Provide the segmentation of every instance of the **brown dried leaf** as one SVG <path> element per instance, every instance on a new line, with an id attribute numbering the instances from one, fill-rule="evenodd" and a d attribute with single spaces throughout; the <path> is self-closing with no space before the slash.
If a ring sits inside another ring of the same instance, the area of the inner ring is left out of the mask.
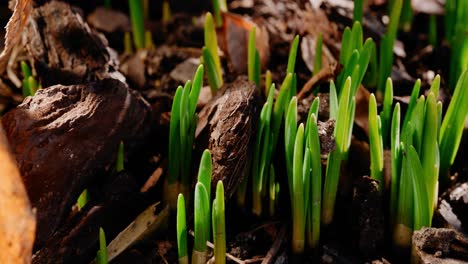
<path id="1" fill-rule="evenodd" d="M 32 0 L 17 0 L 15 5 L 13 14 L 10 19 L 6 27 L 5 44 L 4 49 L 0 55 L 0 74 L 5 72 L 8 60 L 13 48 L 17 45 L 19 41 L 22 34 L 21 34 L 32 10 Z"/>
<path id="2" fill-rule="evenodd" d="M 9 151 L 8 143 L 2 126 L 0 124 L 0 180 L 1 178 L 0 190 L 0 262 L 5 263 L 30 263 L 32 254 L 32 248 L 34 240 L 35 226 L 35 216 L 31 209 L 28 198 L 15 161 Z"/>
<path id="3" fill-rule="evenodd" d="M 356 102 L 355 121 L 356 124 L 363 129 L 367 136 L 368 134 L 369 136 L 369 126 L 368 122 L 369 118 L 368 115 L 369 101 L 370 95 L 369 91 L 362 86 L 360 86 L 357 91 L 355 98 Z"/>

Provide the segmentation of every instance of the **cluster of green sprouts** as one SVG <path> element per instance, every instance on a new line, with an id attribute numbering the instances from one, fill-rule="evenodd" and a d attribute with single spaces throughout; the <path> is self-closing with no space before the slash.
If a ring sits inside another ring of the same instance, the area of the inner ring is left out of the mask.
<path id="1" fill-rule="evenodd" d="M 216 196 L 214 200 L 210 216 L 211 176 L 212 171 L 211 156 L 209 151 L 205 150 L 201 158 L 198 176 L 198 181 L 195 187 L 194 202 L 194 246 L 192 252 L 191 263 L 196 264 L 205 264 L 207 261 L 207 243 L 210 239 L 211 235 L 211 225 L 213 230 L 215 264 L 224 264 L 226 260 L 226 239 L 224 206 L 224 189 L 222 181 L 218 181 L 216 191 Z M 189 263 L 187 240 L 187 228 L 185 202 L 184 195 L 179 193 L 177 207 L 177 238 L 179 263 Z"/>
<path id="2" fill-rule="evenodd" d="M 169 137 L 169 173 L 167 187 L 165 190 L 165 199 L 171 206 L 171 208 L 175 208 L 177 200 L 176 195 L 181 192 L 187 196 L 191 185 L 190 171 L 191 165 L 193 144 L 195 135 L 195 131 L 199 117 L 196 113 L 196 107 L 201 88 L 203 84 L 203 65 L 200 65 L 195 73 L 193 81 L 187 81 L 184 87 L 180 86 L 178 87 L 174 96 L 171 113 Z"/>
<path id="3" fill-rule="evenodd" d="M 444 119 L 442 121 L 442 104 L 436 100 L 440 84 L 440 77 L 436 76 L 427 96 L 420 95 L 420 80 L 415 83 L 403 124 L 401 126 L 401 112 L 399 102 L 394 108 L 390 127 L 384 128 L 381 124 L 380 118 L 392 108 L 392 96 L 386 96 L 381 114 L 377 115 L 377 106 L 375 96 L 371 95 L 369 103 L 369 130 L 371 161 L 371 176 L 376 179 L 382 184 L 383 162 L 384 158 L 383 149 L 383 129 L 388 129 L 390 134 L 391 165 L 390 210 L 391 223 L 394 231 L 393 236 L 395 245 L 405 248 L 409 248 L 413 230 L 431 226 L 432 218 L 438 195 L 438 179 L 445 187 L 448 176 L 448 170 L 454 161 L 462 135 L 465 120 L 468 114 L 467 108 L 461 105 L 468 100 L 468 73 L 466 70 L 460 78 Z M 390 95 L 393 91 L 391 79 L 387 79 L 386 90 Z"/>

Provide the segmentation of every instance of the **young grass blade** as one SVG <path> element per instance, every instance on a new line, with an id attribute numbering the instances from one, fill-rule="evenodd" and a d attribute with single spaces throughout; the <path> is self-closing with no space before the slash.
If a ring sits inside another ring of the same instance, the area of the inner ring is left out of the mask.
<path id="1" fill-rule="evenodd" d="M 343 33 L 342 37 L 342 48 L 340 54 L 340 64 L 343 65 L 347 65 L 348 63 L 349 57 L 351 56 L 352 50 L 352 46 L 350 45 L 344 45 L 343 43 L 347 43 L 346 44 L 350 43 L 351 35 L 351 29 L 348 27 L 346 27 Z"/>
<path id="2" fill-rule="evenodd" d="M 183 194 L 179 194 L 178 198 L 177 207 L 177 237 L 178 255 L 179 263 L 182 264 L 188 264 L 189 262 L 188 256 L 187 237 L 186 213 L 185 202 Z"/>
<path id="3" fill-rule="evenodd" d="M 248 77 L 249 81 L 253 82 L 258 86 L 256 87 L 260 87 L 260 74 L 261 73 L 256 70 L 260 69 L 258 64 L 261 62 L 257 59 L 256 38 L 256 29 L 254 26 L 251 31 L 250 30 L 248 45 Z"/>
<path id="4" fill-rule="evenodd" d="M 413 185 L 411 173 L 411 164 L 408 164 L 408 158 L 405 152 L 406 152 L 405 145 L 401 142 L 400 147 L 403 156 L 402 161 L 402 169 L 400 179 L 398 199 L 398 204 L 396 214 L 397 215 L 394 228 L 393 237 L 394 242 L 398 247 L 406 249 L 411 246 L 411 242 L 413 229 L 414 217 L 414 208 Z"/>
<path id="5" fill-rule="evenodd" d="M 410 101 L 408 104 L 407 112 L 403 121 L 403 127 L 402 131 L 406 131 L 406 127 L 408 123 L 410 120 L 410 118 L 415 107 L 416 106 L 420 91 L 421 81 L 420 79 L 417 79 L 415 83 L 411 94 Z"/>
<path id="6" fill-rule="evenodd" d="M 209 220 L 209 200 L 207 191 L 202 183 L 198 182 L 195 187 L 194 208 L 194 246 L 192 254 L 192 264 L 205 264 L 207 255 L 207 248 L 206 243 L 208 239 L 209 227 L 210 220 L 207 223 L 207 216 Z"/>
<path id="7" fill-rule="evenodd" d="M 122 141 L 119 143 L 118 152 L 116 163 L 116 171 L 119 172 L 123 171 L 124 169 L 124 145 Z"/>
<path id="8" fill-rule="evenodd" d="M 277 143 L 282 122 L 283 118 L 283 113 L 287 108 L 290 101 L 290 91 L 292 83 L 292 73 L 286 75 L 286 77 L 281 85 L 280 90 L 275 102 L 273 111 L 272 128 L 272 133 L 273 139 L 272 144 L 273 146 L 273 150 L 276 150 Z"/>
<path id="9" fill-rule="evenodd" d="M 169 175 L 168 179 L 170 184 L 178 181 L 180 177 L 179 172 L 180 172 L 180 168 L 177 163 L 180 156 L 180 146 L 181 142 L 180 133 L 180 107 L 182 96 L 183 89 L 180 85 L 176 91 L 173 102 L 171 114 L 170 125 L 169 150 Z"/>
<path id="10" fill-rule="evenodd" d="M 396 212 L 399 193 L 398 191 L 399 187 L 401 167 L 400 137 L 400 122 L 401 116 L 400 109 L 400 105 L 398 102 L 395 106 L 393 113 L 391 129 L 391 139 L 390 143 L 391 149 L 391 183 L 390 206 L 391 210 L 390 214 L 392 223 L 394 223 L 396 216 Z"/>
<path id="11" fill-rule="evenodd" d="M 39 85 L 35 78 L 33 76 L 29 76 L 27 80 L 28 84 L 27 86 L 29 90 L 29 95 L 34 96 L 38 89 L 39 89 Z"/>
<path id="12" fill-rule="evenodd" d="M 104 231 L 101 227 L 99 230 L 99 245 L 100 249 L 98 250 L 97 257 L 97 263 L 100 264 L 107 264 L 108 262 L 108 258 L 106 240 Z"/>
<path id="13" fill-rule="evenodd" d="M 291 45 L 291 46 L 288 59 L 287 69 L 287 73 L 294 73 L 295 71 L 296 58 L 297 56 L 297 51 L 299 43 L 299 37 L 300 36 L 296 35 Z"/>
<path id="14" fill-rule="evenodd" d="M 294 149 L 292 154 L 293 163 L 293 167 L 292 169 L 293 173 L 292 178 L 293 188 L 292 186 L 293 191 L 291 194 L 293 197 L 292 210 L 293 208 L 293 228 L 292 249 L 294 254 L 302 254 L 304 250 L 305 240 L 305 221 L 306 217 L 304 207 L 304 197 L 303 170 L 304 148 L 304 127 L 302 123 L 297 130 L 297 134 L 295 138 Z"/>
<path id="15" fill-rule="evenodd" d="M 342 96 L 340 99 L 338 113 L 334 132 L 336 143 L 336 147 L 334 151 L 329 154 L 328 158 L 323 196 L 322 221 L 325 225 L 329 225 L 333 219 L 335 200 L 342 159 L 345 157 L 348 150 L 352 128 L 351 126 L 354 115 L 355 100 L 353 96 L 350 95 L 351 83 L 351 78 L 347 78 L 344 87 Z"/>
<path id="16" fill-rule="evenodd" d="M 390 127 L 391 110 L 393 102 L 393 86 L 391 78 L 388 78 L 386 84 L 384 99 L 383 104 L 383 109 L 381 113 L 380 113 L 382 124 L 382 141 L 384 146 L 388 146 L 389 142 L 388 136 Z"/>
<path id="17" fill-rule="evenodd" d="M 208 81 L 213 95 L 217 92 L 222 85 L 223 84 L 223 80 L 219 78 L 219 76 L 217 72 L 216 71 L 216 66 L 210 51 L 205 47 L 202 49 L 203 59 L 207 70 L 206 72 L 208 77 Z"/>
<path id="18" fill-rule="evenodd" d="M 308 133 L 309 141 L 308 139 L 309 146 L 311 153 L 311 167 L 312 171 L 311 188 L 311 206 L 309 212 L 310 218 L 308 230 L 308 242 L 311 248 L 317 248 L 319 244 L 320 238 L 320 212 L 321 208 L 322 188 L 322 174 L 321 155 L 320 142 L 318 132 L 316 115 L 312 113 L 312 121 L 309 125 L 310 129 Z"/>
<path id="19" fill-rule="evenodd" d="M 32 72 L 30 68 L 26 62 L 22 60 L 20 64 L 24 79 L 28 79 L 31 75 L 32 77 Z"/>
<path id="20" fill-rule="evenodd" d="M 77 206 L 80 211 L 90 200 L 90 195 L 88 190 L 86 188 L 80 195 L 77 200 Z"/>
<path id="21" fill-rule="evenodd" d="M 276 183 L 276 178 L 273 164 L 270 165 L 269 174 L 269 209 L 270 217 L 273 217 L 275 214 L 275 209 L 277 197 L 277 187 L 279 187 L 279 184 Z"/>
<path id="22" fill-rule="evenodd" d="M 430 93 L 431 91 L 434 95 L 436 100 L 437 98 L 439 93 L 440 83 L 440 76 L 441 75 L 437 74 L 432 82 L 430 89 Z"/>
<path id="23" fill-rule="evenodd" d="M 402 6 L 400 22 L 400 27 L 403 31 L 408 32 L 411 30 L 412 23 L 413 19 L 413 11 L 411 5 L 411 0 L 403 0 L 403 6 Z"/>
<path id="24" fill-rule="evenodd" d="M 429 20 L 428 40 L 429 44 L 434 48 L 436 47 L 438 42 L 437 29 L 437 16 L 435 15 L 430 15 Z"/>
<path id="25" fill-rule="evenodd" d="M 322 46 L 323 38 L 322 33 L 320 33 L 317 38 L 315 49 L 315 51 L 314 66 L 313 75 L 315 75 L 321 70 L 322 66 Z"/>
<path id="26" fill-rule="evenodd" d="M 448 177 L 447 173 L 450 167 L 454 162 L 462 136 L 464 127 L 464 123 L 468 114 L 468 107 L 466 107 L 466 102 L 468 102 L 468 70 L 465 70 L 461 75 L 458 81 L 451 101 L 446 114 L 441 125 L 439 138 L 440 152 L 440 178 L 443 183 L 447 183 Z"/>
<path id="27" fill-rule="evenodd" d="M 423 138 L 423 142 L 420 155 L 423 172 L 418 174 L 424 175 L 422 181 L 426 183 L 425 187 L 427 191 L 428 201 L 429 204 L 425 205 L 429 208 L 430 217 L 432 220 L 432 216 L 434 207 L 434 201 L 436 201 L 436 189 L 439 171 L 435 169 L 437 151 L 438 145 L 437 138 L 438 122 L 437 105 L 434 93 L 431 91 L 428 96 L 426 103 Z"/>
<path id="28" fill-rule="evenodd" d="M 130 14 L 132 25 L 134 40 L 135 47 L 138 49 L 143 49 L 145 46 L 145 36 L 144 23 L 143 10 L 142 1 L 140 0 L 129 0 L 129 4 Z"/>
<path id="29" fill-rule="evenodd" d="M 225 218 L 224 190 L 222 181 L 218 181 L 216 191 L 216 197 L 213 203 L 213 213 L 212 211 L 213 220 L 214 248 L 215 264 L 226 264 L 226 241 Z"/>
<path id="30" fill-rule="evenodd" d="M 363 13 L 363 0 L 356 0 L 355 2 L 354 0 L 354 6 L 353 19 L 356 23 L 356 21 L 362 23 Z"/>
<path id="31" fill-rule="evenodd" d="M 380 126 L 380 119 L 377 113 L 377 105 L 376 100 L 374 94 L 371 94 L 369 101 L 369 130 L 370 152 L 371 163 L 370 167 L 371 173 L 371 177 L 379 182 L 379 190 L 382 190 L 383 180 L 383 175 L 382 177 L 383 169 L 383 155 L 382 136 Z"/>
<path id="32" fill-rule="evenodd" d="M 407 152 L 407 156 L 408 162 L 406 163 L 407 169 L 411 178 L 412 182 L 412 190 L 414 193 L 414 223 L 413 230 L 419 230 L 423 227 L 430 227 L 430 216 L 428 204 L 429 204 L 429 200 L 427 196 L 427 192 L 424 176 L 421 172 L 423 170 L 417 153 L 413 146 L 410 146 Z"/>
<path id="33" fill-rule="evenodd" d="M 330 114 L 330 119 L 332 119 L 336 120 L 338 112 L 338 99 L 335 85 L 333 81 L 331 81 L 330 84 L 330 90 L 329 94 L 330 100 L 329 110 Z"/>
<path id="34" fill-rule="evenodd" d="M 293 97 L 290 102 L 286 113 L 285 124 L 285 131 L 284 135 L 285 141 L 286 163 L 287 174 L 288 176 L 289 188 L 291 195 L 293 192 L 293 169 L 295 146 L 295 142 L 297 130 L 297 98 Z"/>
<path id="35" fill-rule="evenodd" d="M 214 24 L 212 15 L 208 12 L 206 15 L 205 20 L 205 25 L 204 36 L 205 46 L 208 50 L 212 58 L 215 67 L 214 68 L 218 81 L 219 79 L 219 84 L 218 88 L 222 85 L 223 81 L 222 80 L 222 75 L 220 59 L 218 53 L 218 47 L 215 27 Z M 204 61 L 208 69 L 208 63 L 205 59 L 205 53 L 203 53 L 204 57 Z"/>
<path id="36" fill-rule="evenodd" d="M 204 186 L 209 198 L 211 193 L 211 185 L 212 165 L 212 160 L 210 151 L 207 148 L 203 153 L 201 159 L 198 174 L 198 182 L 202 184 Z"/>
<path id="37" fill-rule="evenodd" d="M 425 104 L 425 97 L 422 95 L 419 99 L 412 114 L 410 121 L 412 124 L 414 129 L 413 132 L 413 142 L 412 144 L 418 152 L 419 153 L 421 153 L 421 149 L 423 142 L 422 143 L 422 138 L 424 126 Z"/>
<path id="38" fill-rule="evenodd" d="M 203 86 L 203 78 L 204 70 L 203 65 L 199 65 L 196 72 L 194 76 L 192 87 L 189 97 L 190 104 L 189 105 L 189 116 L 193 116 L 195 113 L 197 104 L 202 86 Z"/>

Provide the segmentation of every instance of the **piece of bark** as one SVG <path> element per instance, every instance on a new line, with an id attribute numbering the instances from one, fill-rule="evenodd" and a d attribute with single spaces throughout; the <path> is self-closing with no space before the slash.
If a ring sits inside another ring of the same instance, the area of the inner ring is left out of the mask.
<path id="1" fill-rule="evenodd" d="M 214 190 L 218 180 L 222 180 L 224 184 L 227 198 L 232 195 L 247 172 L 247 164 L 252 151 L 252 143 L 255 137 L 255 125 L 258 118 L 258 111 L 259 105 L 256 96 L 256 85 L 243 79 L 239 78 L 235 82 L 224 85 L 217 93 L 213 99 L 202 109 L 199 115 L 199 120 L 196 131 L 197 145 L 206 146 L 211 151 L 212 157 L 212 189 Z"/>
<path id="2" fill-rule="evenodd" d="M 106 79 L 87 85 L 78 85 L 66 86 L 58 85 L 39 90 L 34 97 L 29 97 L 15 109 L 7 113 L 2 119 L 6 134 L 18 163 L 32 206 L 37 208 L 38 225 L 36 242 L 39 246 L 55 229 L 87 183 L 100 171 L 108 169 L 115 159 L 119 142 L 124 140 L 126 148 L 130 149 L 150 132 L 151 114 L 148 104 L 134 92 L 130 91 L 122 82 L 112 79 Z"/>
<path id="3" fill-rule="evenodd" d="M 0 180 L 1 178 L 0 190 L 0 259 L 2 263 L 30 263 L 32 252 L 32 248 L 34 240 L 35 224 L 35 216 L 31 209 L 27 194 L 13 156 L 11 155 L 6 137 L 2 127 L 0 124 Z"/>
<path id="4" fill-rule="evenodd" d="M 442 195 L 442 200 L 440 206 L 439 211 L 445 220 L 454 228 L 462 232 L 468 232 L 468 182 L 460 184 L 456 186 L 448 192 Z"/>
<path id="5" fill-rule="evenodd" d="M 468 239 L 464 236 L 453 229 L 439 228 L 422 228 L 422 229 L 414 232 L 413 237 L 413 248 L 420 259 L 421 263 L 439 263 L 443 264 L 456 263 L 468 263 Z"/>
<path id="6" fill-rule="evenodd" d="M 33 257 L 33 263 L 37 264 L 56 263 L 88 263 L 94 258 L 99 247 L 99 228 L 101 227 L 105 230 L 106 238 L 108 243 L 120 232 L 149 204 L 144 195 L 139 192 L 139 188 L 132 175 L 128 174 L 125 170 L 119 173 L 109 175 L 106 180 L 103 187 L 99 186 L 97 192 L 103 196 L 102 200 L 93 192 L 92 200 L 85 205 L 80 211 L 69 217 L 62 227 L 48 239 L 46 243 Z"/>
<path id="7" fill-rule="evenodd" d="M 39 7 L 34 9 L 25 30 L 25 43 L 43 87 L 59 84 L 65 85 L 86 83 L 106 78 L 113 78 L 125 81 L 124 77 L 118 70 L 119 65 L 117 54 L 109 48 L 107 41 L 103 35 L 97 33 L 89 28 L 79 13 L 66 3 L 57 1 L 50 1 Z"/>
<path id="8" fill-rule="evenodd" d="M 384 218 L 383 201 L 382 196 L 378 188 L 379 186 L 379 182 L 366 176 L 358 179 L 357 180 L 354 185 L 353 200 L 353 230 L 356 246 L 364 257 L 371 259 L 380 255 L 383 249 L 384 241 Z"/>

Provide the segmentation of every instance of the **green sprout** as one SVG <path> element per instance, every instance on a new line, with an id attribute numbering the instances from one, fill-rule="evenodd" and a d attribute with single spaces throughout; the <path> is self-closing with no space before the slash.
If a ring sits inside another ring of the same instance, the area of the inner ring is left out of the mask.
<path id="1" fill-rule="evenodd" d="M 322 66 L 322 50 L 323 36 L 321 32 L 317 37 L 315 49 L 314 67 L 313 74 L 315 75 L 321 70 Z"/>
<path id="2" fill-rule="evenodd" d="M 169 167 L 168 184 L 165 190 L 165 199 L 171 206 L 171 208 L 175 208 L 177 199 L 175 195 L 181 192 L 187 197 L 191 185 L 190 172 L 193 144 L 198 117 L 195 111 L 203 80 L 203 65 L 200 65 L 195 73 L 193 82 L 187 81 L 184 87 L 179 86 L 176 91 L 172 107 L 171 115 L 169 141 Z"/>
<path id="3" fill-rule="evenodd" d="M 401 15 L 399 25 L 402 30 L 406 32 L 409 32 L 411 29 L 413 18 L 413 12 L 411 4 L 411 0 L 403 0 L 401 11 Z"/>
<path id="4" fill-rule="evenodd" d="M 359 22 L 354 22 L 352 29 L 346 28 L 343 34 L 342 43 L 347 43 L 349 44 L 343 47 L 340 54 L 340 62 L 343 66 L 343 68 L 337 79 L 338 96 L 341 97 L 341 95 L 345 81 L 349 77 L 351 77 L 353 81 L 350 94 L 355 95 L 359 86 L 364 78 L 372 53 L 374 44 L 371 38 L 367 38 L 363 45 L 363 36 L 362 27 Z"/>
<path id="5" fill-rule="evenodd" d="M 250 30 L 248 45 L 248 80 L 255 83 L 257 87 L 260 87 L 260 78 L 261 72 L 260 59 L 258 51 L 256 48 L 256 29 L 254 26 L 251 31 Z"/>
<path id="6" fill-rule="evenodd" d="M 207 256 L 207 247 L 206 242 L 208 241 L 209 237 L 208 233 L 210 228 L 209 221 L 206 220 L 210 218 L 209 209 L 209 195 L 206 189 L 202 183 L 198 182 L 195 187 L 194 210 L 194 238 L 195 236 L 194 246 L 192 254 L 192 263 L 197 264 L 205 264 Z"/>
<path id="7" fill-rule="evenodd" d="M 447 184 L 448 180 L 448 172 L 455 159 L 462 137 L 464 127 L 464 123 L 468 114 L 468 107 L 465 105 L 468 100 L 468 70 L 464 70 L 459 79 L 456 86 L 450 103 L 440 128 L 439 138 L 440 152 L 440 176 L 442 184 Z"/>
<path id="8" fill-rule="evenodd" d="M 129 0 L 129 4 L 130 14 L 133 32 L 133 39 L 136 49 L 141 49 L 145 48 L 146 40 L 145 40 L 144 17 L 144 12 L 142 0 Z"/>
<path id="9" fill-rule="evenodd" d="M 179 263 L 182 264 L 188 264 L 189 262 L 188 256 L 187 237 L 186 211 L 185 204 L 185 200 L 183 194 L 179 194 L 178 198 L 177 207 L 177 237 L 178 255 Z"/>
<path id="10" fill-rule="evenodd" d="M 80 211 L 90 200 L 90 195 L 88 190 L 86 188 L 80 195 L 77 200 L 77 206 Z"/>
<path id="11" fill-rule="evenodd" d="M 22 61 L 21 61 L 20 65 L 24 78 L 22 82 L 22 92 L 24 97 L 30 96 L 34 96 L 34 95 L 39 88 L 40 90 L 40 86 L 34 77 L 33 78 L 32 72 L 30 68 L 26 62 Z"/>
<path id="12" fill-rule="evenodd" d="M 204 35 L 205 46 L 202 51 L 203 60 L 206 66 L 207 70 L 208 81 L 213 95 L 215 94 L 219 88 L 223 85 L 223 80 L 221 68 L 220 58 L 218 52 L 218 47 L 216 33 L 212 15 L 208 12 L 205 18 L 205 22 Z"/>
<path id="13" fill-rule="evenodd" d="M 290 51 L 288 58 L 287 71 L 287 73 L 292 73 L 292 75 L 295 71 L 295 68 L 297 53 L 299 42 L 299 37 L 300 36 L 296 35 L 293 41 L 291 46 Z"/>
<path id="14" fill-rule="evenodd" d="M 227 12 L 227 5 L 226 0 L 212 0 L 214 15 L 217 27 L 221 27 L 223 25 L 223 21 L 222 17 L 221 12 Z"/>
<path id="15" fill-rule="evenodd" d="M 390 19 L 389 25 L 387 31 L 381 39 L 381 43 L 379 57 L 379 70 L 377 86 L 378 94 L 384 94 L 385 83 L 388 77 L 391 77 L 392 68 L 394 55 L 393 54 L 393 49 L 398 29 L 403 1 L 404 0 L 395 0 L 391 6 Z"/>
<path id="16" fill-rule="evenodd" d="M 119 144 L 117 157 L 116 162 L 116 171 L 119 172 L 123 171 L 124 169 L 124 143 L 121 141 Z"/>
<path id="17" fill-rule="evenodd" d="M 320 234 L 321 183 L 321 167 L 320 144 L 316 119 L 319 103 L 318 98 L 315 99 L 310 108 L 306 126 L 301 123 L 297 128 L 297 100 L 294 96 L 290 102 L 286 116 L 285 127 L 285 138 L 286 164 L 291 202 L 292 207 L 293 227 L 292 249 L 295 254 L 301 254 L 304 250 L 307 236 L 307 242 L 311 248 L 316 248 L 319 242 Z"/>
<path id="18" fill-rule="evenodd" d="M 270 168 L 271 156 L 272 152 L 270 143 L 272 139 L 271 126 L 271 121 L 275 87 L 273 83 L 269 91 L 268 97 L 261 111 L 259 126 L 254 147 L 254 151 L 252 167 L 252 190 L 253 214 L 260 215 L 262 211 L 262 197 L 263 189 L 265 188 L 268 174 L 268 168 Z"/>
<path id="19" fill-rule="evenodd" d="M 98 264 L 107 264 L 108 262 L 108 257 L 106 240 L 104 231 L 101 227 L 99 230 L 99 245 L 100 249 L 98 250 L 96 259 Z"/>
<path id="20" fill-rule="evenodd" d="M 218 181 L 216 191 L 216 197 L 213 202 L 212 219 L 214 242 L 214 255 L 216 264 L 226 264 L 226 257 L 225 259 L 226 252 L 226 241 L 225 218 L 224 190 L 224 187 L 222 181 Z"/>
<path id="21" fill-rule="evenodd" d="M 169 1 L 165 0 L 164 0 L 162 4 L 162 23 L 165 25 L 169 22 L 172 16 L 172 14 Z"/>
<path id="22" fill-rule="evenodd" d="M 154 47 L 154 44 L 152 39 L 152 35 L 151 31 L 147 31 L 149 30 L 145 31 L 145 49 L 150 49 Z"/>
<path id="23" fill-rule="evenodd" d="M 383 153 L 382 132 L 381 121 L 380 117 L 377 113 L 377 103 L 374 94 L 371 94 L 369 102 L 369 134 L 371 166 L 371 177 L 379 182 L 379 189 L 382 190 L 383 176 Z"/>
<path id="24" fill-rule="evenodd" d="M 450 63 L 449 82 L 449 86 L 452 90 L 454 88 L 459 77 L 464 70 L 468 68 L 468 29 L 466 25 L 468 24 L 468 2 L 463 0 L 447 0 L 446 5 L 446 37 L 451 47 Z"/>
<path id="25" fill-rule="evenodd" d="M 363 4 L 363 0 L 358 0 L 354 1 L 353 17 L 353 21 L 362 23 L 363 15 L 363 11 L 364 7 Z"/>
<path id="26" fill-rule="evenodd" d="M 388 141 L 391 118 L 392 107 L 393 101 L 393 84 L 391 78 L 388 78 L 386 84 L 385 92 L 384 96 L 383 107 L 381 114 L 380 112 L 382 131 L 382 141 L 384 146 L 388 146 Z"/>
<path id="27" fill-rule="evenodd" d="M 336 146 L 335 150 L 329 153 L 327 162 L 325 182 L 323 191 L 322 222 L 323 224 L 328 225 L 333 221 L 334 209 L 339 176 L 342 162 L 346 160 L 351 140 L 352 129 L 354 121 L 355 107 L 355 96 L 351 94 L 351 88 L 352 84 L 351 77 L 347 77 L 342 94 L 339 100 L 338 109 L 334 114 L 336 117 L 336 125 L 334 131 Z M 334 88 L 334 84 L 329 87 Z M 331 91 L 330 94 L 337 92 Z"/>

